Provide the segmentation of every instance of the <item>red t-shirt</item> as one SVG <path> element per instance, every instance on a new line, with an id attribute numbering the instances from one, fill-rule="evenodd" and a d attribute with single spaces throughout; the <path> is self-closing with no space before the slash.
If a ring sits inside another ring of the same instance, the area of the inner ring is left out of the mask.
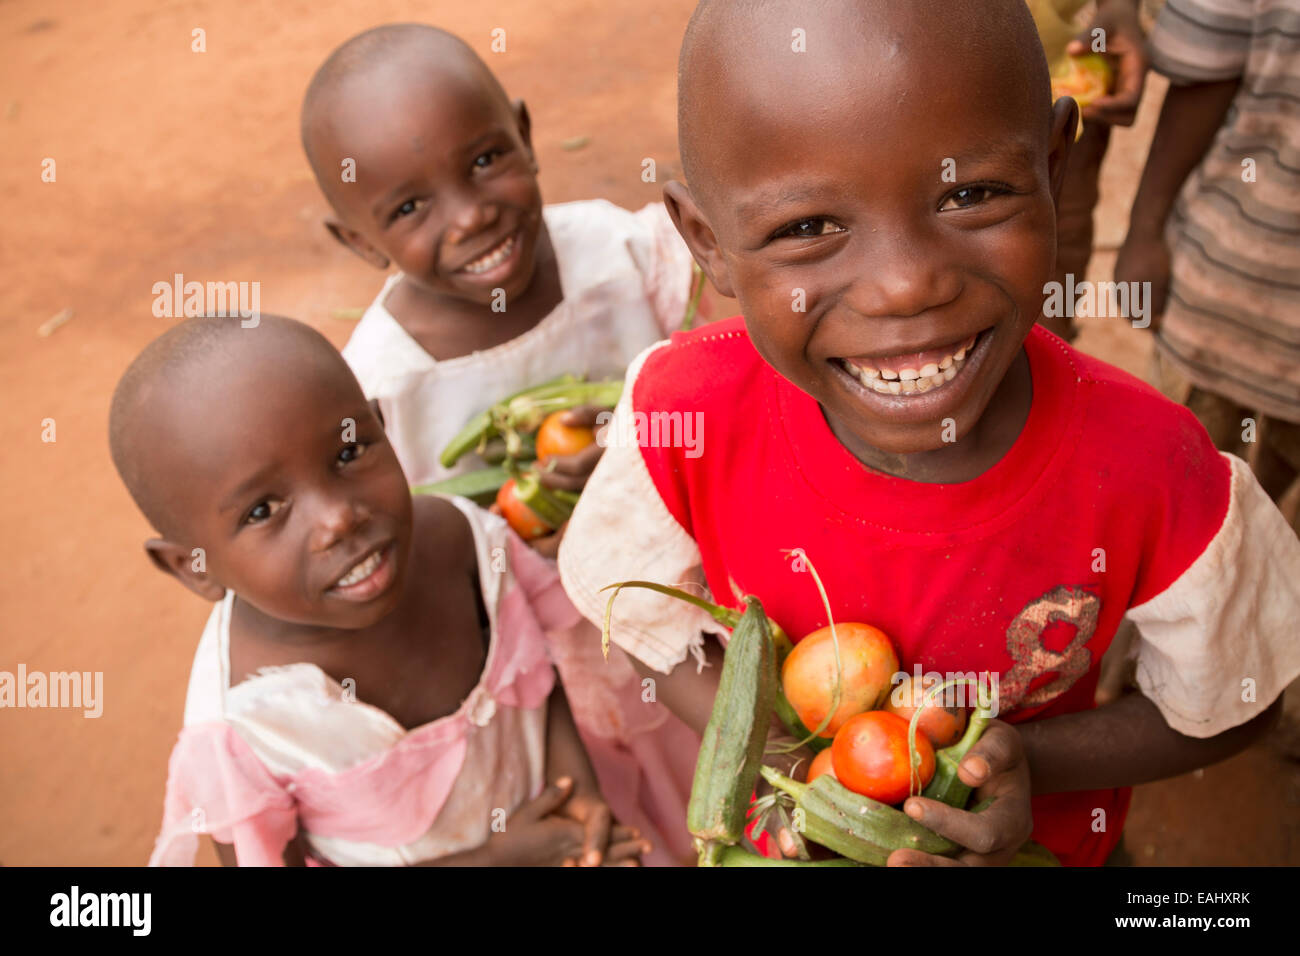
<path id="1" fill-rule="evenodd" d="M 1025 341 L 1033 384 L 1032 408 L 1021 434 L 1002 460 L 972 482 L 928 485 L 872 472 L 856 460 L 833 436 L 816 401 L 770 369 L 754 349 L 739 317 L 673 336 L 671 344 L 650 354 L 632 387 L 633 411 L 699 413 L 705 450 L 641 445 L 648 472 L 667 509 L 698 544 L 706 580 L 715 598 L 734 605 L 733 588 L 760 596 L 768 613 L 795 639 L 828 623 L 811 575 L 795 572 L 783 551 L 799 548 L 813 561 L 825 584 L 836 620 L 869 622 L 892 636 L 904 670 L 998 674 L 1000 717 L 1012 723 L 1092 709 L 1099 663 L 1126 610 L 1164 591 L 1204 551 L 1228 513 L 1231 469 L 1192 414 L 1130 375 L 1080 353 L 1036 326 Z M 1123 789 L 1043 795 L 1034 799 L 1035 837 L 1068 865 L 1099 865 L 1118 843 L 1131 793 Z"/>

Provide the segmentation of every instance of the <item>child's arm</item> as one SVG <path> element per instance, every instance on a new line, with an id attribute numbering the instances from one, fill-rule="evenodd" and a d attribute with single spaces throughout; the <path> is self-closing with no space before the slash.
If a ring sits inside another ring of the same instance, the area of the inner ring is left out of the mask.
<path id="1" fill-rule="evenodd" d="M 1206 739 L 1186 736 L 1169 727 L 1155 704 L 1140 693 L 1132 693 L 1095 710 L 1065 715 L 1019 726 L 1027 755 L 1035 793 L 1099 789 L 1129 786 L 1172 777 L 1225 760 L 1249 746 L 1275 724 L 1281 712 L 1281 697 L 1262 713 L 1243 724 Z"/>
<path id="2" fill-rule="evenodd" d="M 1096 709 L 1015 726 L 994 720 L 960 765 L 960 779 L 976 788 L 972 803 L 996 796 L 996 804 L 977 816 L 926 798 L 914 797 L 905 802 L 905 811 L 929 828 L 970 849 L 953 860 L 909 850 L 896 851 L 889 859 L 889 865 L 997 865 L 1006 864 L 1032 832 L 1029 798 L 1035 794 L 1131 786 L 1178 775 L 1219 762 L 1243 750 L 1274 726 L 1281 711 L 1281 698 L 1251 721 L 1208 738 L 1190 738 L 1171 729 L 1154 703 L 1137 692 Z"/>
<path id="3" fill-rule="evenodd" d="M 582 832 L 581 852 L 572 856 L 582 866 L 600 866 L 605 860 L 607 848 L 611 846 L 614 826 L 610 809 L 602 797 L 594 771 L 580 738 L 561 684 L 557 681 L 550 698 L 547 721 L 546 779 L 572 780 L 572 795 L 554 811 L 557 816 L 580 825 Z M 642 852 L 650 852 L 649 843 L 642 841 Z M 633 840 L 637 834 L 629 830 Z"/>

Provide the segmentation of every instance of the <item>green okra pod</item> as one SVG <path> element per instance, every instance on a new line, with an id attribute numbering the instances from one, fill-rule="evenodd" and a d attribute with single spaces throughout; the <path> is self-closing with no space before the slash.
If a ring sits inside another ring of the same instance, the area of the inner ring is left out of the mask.
<path id="1" fill-rule="evenodd" d="M 688 829 L 698 842 L 701 865 L 716 865 L 724 846 L 737 844 L 743 835 L 746 817 L 767 738 L 776 683 L 775 656 L 766 616 L 757 597 L 746 598 L 747 606 L 728 643 L 712 712 L 702 738 L 687 813 Z"/>
<path id="2" fill-rule="evenodd" d="M 471 499 L 480 504 L 490 504 L 509 476 L 503 468 L 496 466 L 470 472 L 440 481 L 413 486 L 412 494 L 432 494 L 455 495 Z"/>
<path id="3" fill-rule="evenodd" d="M 852 860 L 874 866 L 884 866 L 890 854 L 896 849 L 915 849 L 939 856 L 954 856 L 960 849 L 955 843 L 929 830 L 895 808 L 848 790 L 829 774 L 820 776 L 811 784 L 795 781 L 768 767 L 762 767 L 762 774 L 773 786 L 795 798 L 796 824 L 804 837 Z"/>

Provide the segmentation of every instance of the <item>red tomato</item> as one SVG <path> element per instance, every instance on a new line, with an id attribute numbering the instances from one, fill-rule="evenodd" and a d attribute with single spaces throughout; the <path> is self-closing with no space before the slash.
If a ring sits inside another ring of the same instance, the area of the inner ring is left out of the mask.
<path id="1" fill-rule="evenodd" d="M 536 448 L 538 462 L 544 462 L 552 456 L 566 456 L 576 454 L 595 442 L 595 432 L 592 428 L 565 425 L 562 420 L 567 411 L 553 412 L 544 420 L 537 433 Z"/>
<path id="2" fill-rule="evenodd" d="M 843 685 L 840 704 L 831 720 L 820 736 L 831 739 L 849 717 L 878 707 L 891 686 L 891 678 L 899 667 L 898 658 L 888 637 L 880 629 L 861 623 L 836 623 L 836 635 L 840 645 Z M 826 627 L 811 633 L 798 642 L 787 657 L 782 670 L 782 684 L 785 695 L 808 730 L 815 730 L 829 712 L 836 680 L 836 664 L 830 629 Z"/>
<path id="3" fill-rule="evenodd" d="M 507 480 L 499 490 L 496 502 L 508 524 L 525 540 L 529 540 L 546 535 L 555 529 L 541 519 L 515 494 L 515 479 Z"/>
<path id="4" fill-rule="evenodd" d="M 961 737 L 967 721 L 967 712 L 965 708 L 941 706 L 943 699 L 949 692 L 961 689 L 954 687 L 940 693 L 933 704 L 926 706 L 918 723 L 918 734 L 924 734 L 936 750 L 955 744 Z M 935 686 L 937 679 L 933 675 L 924 679 L 920 689 L 914 690 L 914 679 L 908 675 L 890 692 L 882 709 L 897 716 L 910 723 L 914 713 L 921 705 L 925 692 Z"/>
<path id="5" fill-rule="evenodd" d="M 911 781 L 908 753 L 908 724 L 897 716 L 883 711 L 871 711 L 851 718 L 839 729 L 831 748 L 835 776 L 846 788 L 886 804 L 897 804 L 908 798 Z M 920 787 L 927 785 L 935 773 L 935 760 L 933 748 L 925 737 L 917 733 L 916 745 L 920 760 Z"/>
<path id="6" fill-rule="evenodd" d="M 823 774 L 829 774 L 834 777 L 832 762 L 832 748 L 826 748 L 817 754 L 808 766 L 806 782 L 810 783 Z"/>

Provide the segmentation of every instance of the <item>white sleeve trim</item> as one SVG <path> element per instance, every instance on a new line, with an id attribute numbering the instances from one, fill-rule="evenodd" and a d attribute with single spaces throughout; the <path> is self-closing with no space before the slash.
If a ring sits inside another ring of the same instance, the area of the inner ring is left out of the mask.
<path id="1" fill-rule="evenodd" d="M 1300 541 L 1258 483 L 1243 460 L 1225 452 L 1231 466 L 1230 502 L 1223 524 L 1204 551 L 1165 591 L 1127 613 L 1138 628 L 1137 681 L 1142 693 L 1156 703 L 1171 728 L 1186 735 L 1205 739 L 1242 724 L 1264 711 L 1300 672 Z"/>
<path id="2" fill-rule="evenodd" d="M 612 436 L 580 499 L 561 542 L 558 559 L 561 582 L 576 608 L 597 626 L 601 626 L 610 594 L 599 589 L 618 581 L 636 579 L 677 586 L 710 599 L 704 580 L 698 546 L 663 503 L 635 442 L 621 443 Z M 706 612 L 677 600 L 641 588 L 620 591 L 611 621 L 611 641 L 636 658 L 666 675 L 691 653 L 703 665 L 703 632 L 724 630 Z M 636 377 L 649 354 L 669 343 L 661 342 L 640 353 L 629 367 L 622 396 L 606 435 L 619 436 L 629 432 L 620 426 L 631 412 L 631 397 Z"/>

